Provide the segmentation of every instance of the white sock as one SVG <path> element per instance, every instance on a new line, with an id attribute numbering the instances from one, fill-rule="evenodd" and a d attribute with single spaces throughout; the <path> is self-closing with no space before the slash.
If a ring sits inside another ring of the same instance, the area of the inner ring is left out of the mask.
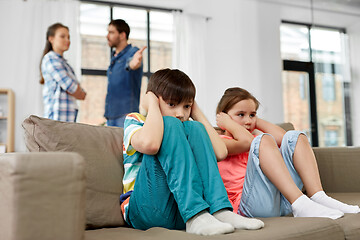
<path id="1" fill-rule="evenodd" d="M 210 235 L 221 234 L 230 233 L 234 232 L 234 228 L 231 224 L 222 222 L 218 220 L 208 212 L 206 211 L 202 211 L 188 220 L 186 223 L 186 232 L 201 235 Z"/>
<path id="2" fill-rule="evenodd" d="M 320 191 L 316 193 L 310 198 L 310 199 L 318 203 L 327 207 L 339 210 L 343 212 L 344 213 L 359 213 L 360 211 L 360 210 L 359 206 L 355 205 L 349 205 L 341 202 L 328 196 L 324 191 Z"/>
<path id="3" fill-rule="evenodd" d="M 218 211 L 213 214 L 214 217 L 222 222 L 229 223 L 235 228 L 238 229 L 249 229 L 247 230 L 254 229 L 259 229 L 263 227 L 264 227 L 264 223 L 260 220 L 253 218 L 247 218 L 239 215 L 231 211 L 224 209 Z"/>
<path id="4" fill-rule="evenodd" d="M 302 195 L 292 204 L 292 208 L 294 217 L 325 217 L 333 219 L 336 219 L 341 217 L 345 214 L 344 213 L 338 210 L 326 207 L 313 201 L 306 196 Z"/>

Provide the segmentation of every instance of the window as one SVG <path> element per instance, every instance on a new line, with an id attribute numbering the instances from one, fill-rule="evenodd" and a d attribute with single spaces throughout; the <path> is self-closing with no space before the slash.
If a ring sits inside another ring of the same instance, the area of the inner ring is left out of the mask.
<path id="1" fill-rule="evenodd" d="M 327 27 L 288 22 L 283 22 L 280 27 L 281 45 L 281 55 L 284 63 L 283 82 L 284 119 L 293 123 L 297 130 L 302 130 L 309 133 L 309 137 L 313 146 L 341 146 L 352 145 L 349 88 L 351 84 L 350 78 L 347 49 L 348 43 L 345 29 L 339 29 Z M 306 83 L 303 84 L 304 79 Z"/>
<path id="2" fill-rule="evenodd" d="M 298 25 L 283 23 L 280 28 L 281 46 L 281 53 L 282 59 L 290 60 L 303 61 L 310 61 L 310 57 L 309 38 L 308 39 L 309 34 L 309 30 L 306 26 Z"/>
<path id="3" fill-rule="evenodd" d="M 80 101 L 78 122 L 97 125 L 105 124 L 106 120 L 103 116 L 105 108 L 105 99 L 107 91 L 107 82 L 106 71 L 109 65 L 111 57 L 111 50 L 108 45 L 106 37 L 108 24 L 111 20 L 120 18 L 125 20 L 129 25 L 131 29 L 129 39 L 129 43 L 140 48 L 147 45 L 147 49 L 143 55 L 144 73 L 142 83 L 141 95 L 143 95 L 146 89 L 148 79 L 154 71 L 162 68 L 171 67 L 172 63 L 173 19 L 171 9 L 166 9 L 152 8 L 144 6 L 126 5 L 109 2 L 102 3 L 89 1 L 82 1 L 80 7 L 80 30 L 82 47 L 81 66 L 82 70 L 81 81 L 82 86 L 87 92 L 87 96 L 86 101 Z"/>
<path id="4" fill-rule="evenodd" d="M 338 139 L 337 141 L 338 136 L 337 131 L 331 130 L 326 130 L 325 133 L 325 146 L 328 147 L 333 147 L 338 146 Z"/>
<path id="5" fill-rule="evenodd" d="M 335 101 L 335 96 L 336 98 L 335 91 L 335 79 L 333 75 L 331 74 L 323 74 L 322 81 L 322 86 L 323 100 L 326 101 Z"/>
<path id="6" fill-rule="evenodd" d="M 306 76 L 307 75 L 301 74 L 299 76 L 299 89 L 300 99 L 303 100 L 307 99 L 307 90 L 306 92 L 307 87 L 306 84 L 308 80 L 306 78 L 305 80 Z"/>

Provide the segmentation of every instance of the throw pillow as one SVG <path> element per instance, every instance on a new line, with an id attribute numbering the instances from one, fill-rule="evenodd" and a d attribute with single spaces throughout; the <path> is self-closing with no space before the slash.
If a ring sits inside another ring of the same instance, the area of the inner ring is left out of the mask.
<path id="1" fill-rule="evenodd" d="M 86 181 L 86 207 L 85 205 L 87 229 L 94 228 L 125 225 L 120 210 L 119 197 L 123 189 L 122 183 L 123 171 L 123 153 L 122 149 L 123 133 L 123 129 L 116 127 L 96 126 L 77 123 L 56 121 L 31 115 L 24 121 L 22 125 L 25 131 L 25 142 L 29 151 L 34 152 L 51 152 L 55 151 L 76 152 L 83 156 L 86 163 L 85 167 Z"/>

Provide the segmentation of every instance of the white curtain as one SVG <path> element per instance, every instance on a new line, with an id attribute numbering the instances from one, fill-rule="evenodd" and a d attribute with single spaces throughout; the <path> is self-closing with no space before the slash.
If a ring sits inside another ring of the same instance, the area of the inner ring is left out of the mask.
<path id="1" fill-rule="evenodd" d="M 356 23 L 351 25 L 351 27 L 349 27 L 347 32 L 349 36 L 349 41 L 351 52 L 350 51 L 351 73 L 352 80 L 351 83 L 351 102 L 352 120 L 351 125 L 352 123 L 353 145 L 356 146 L 360 146 L 360 111 L 359 107 L 360 103 L 360 67 L 359 69 L 360 63 L 360 23 Z"/>
<path id="2" fill-rule="evenodd" d="M 45 43 L 47 27 L 56 22 L 60 22 L 69 27 L 70 31 L 71 45 L 69 51 L 65 53 L 65 57 L 74 68 L 79 78 L 80 76 L 80 40 L 78 19 L 79 17 L 79 2 L 75 0 L 1 0 L 0 6 L 1 41 L 0 48 L 0 71 L 1 73 L 0 88 L 11 88 L 15 93 L 15 151 L 24 151 L 25 147 L 23 140 L 23 132 L 21 126 L 22 121 L 31 114 L 34 114 L 42 116 L 43 112 L 42 93 L 42 87 L 39 83 L 39 65 Z"/>
<path id="3" fill-rule="evenodd" d="M 178 11 L 173 11 L 174 23 L 174 37 L 172 67 L 177 68 L 183 71 L 191 78 L 195 85 L 197 90 L 196 97 L 196 101 L 202 109 L 206 103 L 206 84 L 205 51 L 205 47 L 207 32 L 207 21 L 205 17 L 201 16 L 183 13 Z"/>

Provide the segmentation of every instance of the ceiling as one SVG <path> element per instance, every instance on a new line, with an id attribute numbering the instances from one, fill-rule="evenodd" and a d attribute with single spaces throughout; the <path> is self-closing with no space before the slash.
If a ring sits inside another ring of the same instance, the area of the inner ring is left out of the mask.
<path id="1" fill-rule="evenodd" d="M 337 11 L 351 11 L 356 12 L 360 14 L 360 0 L 257 0 L 259 1 L 270 2 L 287 5 L 290 5 L 306 7 L 311 7 L 311 4 L 314 8 L 319 9 Z"/>
<path id="2" fill-rule="evenodd" d="M 360 0 L 312 0 L 315 2 L 313 3 L 330 4 L 336 4 L 345 5 L 351 7 L 355 7 L 360 9 Z"/>
<path id="3" fill-rule="evenodd" d="M 283 5 L 296 6 L 306 8 L 311 8 L 311 4 L 315 10 L 320 10 L 333 11 L 358 15 L 360 16 L 360 0 L 256 0 L 262 2 L 266 2 Z M 200 4 L 207 1 L 205 0 L 200 1 L 198 0 L 103 0 L 106 1 L 110 1 L 126 3 L 133 4 L 137 4 L 144 5 L 145 2 L 146 5 L 163 7 L 168 8 L 175 8 L 186 9 L 187 6 L 196 4 Z M 216 0 L 221 1 L 223 0 Z"/>

